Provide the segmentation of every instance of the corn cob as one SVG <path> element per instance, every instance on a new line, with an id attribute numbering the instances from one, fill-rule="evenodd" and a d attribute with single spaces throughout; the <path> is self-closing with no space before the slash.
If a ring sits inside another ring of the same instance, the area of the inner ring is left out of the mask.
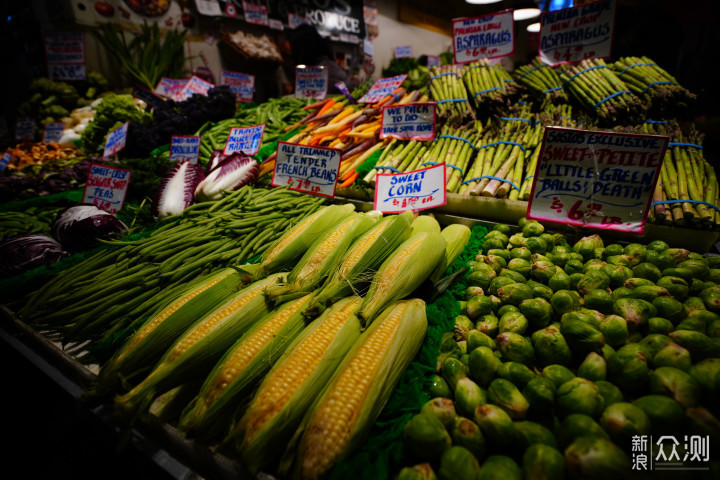
<path id="1" fill-rule="evenodd" d="M 182 333 L 199 318 L 206 314 L 218 303 L 225 300 L 239 289 L 242 275 L 234 269 L 228 268 L 201 280 L 192 285 L 181 295 L 165 306 L 159 309 L 140 329 L 136 331 L 103 367 L 99 373 L 97 383 L 87 395 L 91 396 L 114 391 L 117 387 L 119 382 L 123 383 L 152 368 L 163 354 Z"/>
<path id="2" fill-rule="evenodd" d="M 441 232 L 441 228 L 439 224 L 435 218 L 431 215 L 418 215 L 411 224 L 411 236 L 421 232 L 432 232 L 439 233 Z"/>
<path id="3" fill-rule="evenodd" d="M 277 308 L 246 333 L 228 350 L 206 379 L 197 395 L 184 411 L 179 424 L 180 430 L 193 436 L 205 439 L 221 434 L 227 434 L 227 419 L 232 419 L 241 405 L 246 402 L 253 386 L 264 375 L 283 352 L 287 346 L 305 327 L 305 322 L 300 310 L 311 296 L 307 295 Z"/>
<path id="4" fill-rule="evenodd" d="M 196 322 L 182 334 L 166 352 L 150 374 L 141 382 L 126 394 L 116 397 L 115 404 L 120 415 L 132 419 L 140 412 L 146 410 L 157 395 L 196 378 L 207 374 L 232 344 L 255 322 L 269 311 L 261 294 L 262 290 L 281 274 L 275 274 L 252 284 L 243 289 L 219 307 Z"/>
<path id="5" fill-rule="evenodd" d="M 369 281 L 368 274 L 372 274 L 397 247 L 410 236 L 410 226 L 413 214 L 410 210 L 398 215 L 394 215 L 386 217 L 361 237 L 354 242 L 347 252 L 340 265 L 325 282 L 321 288 L 315 292 L 302 313 L 308 316 L 315 316 L 336 300 L 356 293 L 362 289 L 362 284 Z"/>
<path id="6" fill-rule="evenodd" d="M 431 275 L 430 277 L 433 282 L 439 281 L 443 276 L 446 270 L 455 260 L 462 251 L 469 240 L 471 235 L 471 231 L 469 227 L 461 224 L 451 224 L 444 228 L 441 232 L 447 243 L 444 256 L 442 261 Z"/>
<path id="7" fill-rule="evenodd" d="M 319 236 L 288 275 L 283 283 L 268 287 L 264 293 L 266 300 L 272 306 L 278 301 L 282 303 L 283 297 L 299 293 L 306 293 L 311 291 L 329 276 L 343 258 L 351 244 L 355 240 L 378 222 L 383 213 L 374 211 L 367 213 L 355 213 L 346 218 L 334 228 Z"/>
<path id="8" fill-rule="evenodd" d="M 412 236 L 396 249 L 394 253 L 385 260 L 374 277 L 369 289 L 357 314 L 365 328 L 389 305 L 409 295 L 424 282 L 443 260 L 447 243 L 444 237 L 440 233 L 422 232 Z"/>
<path id="9" fill-rule="evenodd" d="M 335 226 L 348 216 L 354 211 L 354 205 L 350 204 L 332 205 L 325 207 L 296 225 L 287 232 L 272 246 L 264 253 L 259 267 L 252 275 L 249 281 L 256 281 L 270 274 L 290 270 L 305 253 L 317 237 Z"/>
<path id="10" fill-rule="evenodd" d="M 360 322 L 354 314 L 361 302 L 361 297 L 354 296 L 339 301 L 327 310 L 298 337 L 273 367 L 259 387 L 244 415 L 222 443 L 227 446 L 232 446 L 239 451 L 244 465 L 252 472 L 256 473 L 267 466 L 281 453 L 276 447 L 289 439 L 311 403 L 319 393 L 360 334 Z"/>
<path id="11" fill-rule="evenodd" d="M 356 449 L 363 441 L 389 398 L 401 376 L 419 350 L 428 327 L 424 301 L 418 298 L 398 302 L 386 309 L 367 331 L 363 333 L 336 371 L 321 395 L 309 410 L 294 437 L 297 442 L 296 450 L 292 441 L 282 462 L 280 474 L 285 477 L 283 470 L 292 463 L 294 456 L 293 478 L 315 480 L 324 477 L 334 464 Z"/>

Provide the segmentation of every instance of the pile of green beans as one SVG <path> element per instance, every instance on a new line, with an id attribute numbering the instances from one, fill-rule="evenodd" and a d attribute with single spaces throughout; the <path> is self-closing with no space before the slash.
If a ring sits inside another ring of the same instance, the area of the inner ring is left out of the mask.
<path id="1" fill-rule="evenodd" d="M 16 310 L 21 319 L 38 330 L 59 336 L 64 343 L 92 343 L 114 338 L 118 332 L 133 331 L 155 310 L 174 298 L 190 282 L 223 268 L 246 263 L 261 254 L 288 229 L 316 211 L 326 203 L 324 199 L 296 193 L 285 188 L 267 189 L 246 186 L 218 201 L 195 204 L 179 215 L 166 218 L 150 236 L 134 241 L 108 241 L 109 247 L 58 275 L 39 289 L 22 299 Z"/>

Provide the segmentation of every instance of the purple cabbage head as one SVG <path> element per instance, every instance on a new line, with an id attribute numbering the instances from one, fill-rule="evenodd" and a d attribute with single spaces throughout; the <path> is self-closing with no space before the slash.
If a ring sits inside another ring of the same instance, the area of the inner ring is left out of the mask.
<path id="1" fill-rule="evenodd" d="M 69 250 L 81 250 L 96 245 L 98 239 L 107 239 L 125 235 L 130 231 L 124 223 L 111 214 L 98 208 L 92 204 L 80 204 L 59 212 L 52 225 L 51 230 L 53 237 L 59 241 L 63 247 Z"/>
<path id="2" fill-rule="evenodd" d="M 49 265 L 59 260 L 67 254 L 61 245 L 54 239 L 48 236 L 39 234 L 26 234 L 12 237 L 0 242 L 0 276 L 7 277 L 16 275 L 37 267 Z"/>
<path id="3" fill-rule="evenodd" d="M 239 152 L 230 155 L 224 159 L 200 182 L 195 192 L 195 196 L 198 201 L 218 200 L 222 198 L 223 192 L 236 190 L 243 186 L 255 181 L 259 172 L 259 167 L 257 161 L 253 158 Z"/>
<path id="4" fill-rule="evenodd" d="M 205 175 L 201 166 L 185 161 L 173 167 L 164 178 L 158 188 L 154 197 L 152 207 L 152 213 L 155 218 L 163 218 L 170 215 L 182 213 L 187 207 L 194 203 L 195 198 L 194 194 L 198 185 L 203 179 Z"/>

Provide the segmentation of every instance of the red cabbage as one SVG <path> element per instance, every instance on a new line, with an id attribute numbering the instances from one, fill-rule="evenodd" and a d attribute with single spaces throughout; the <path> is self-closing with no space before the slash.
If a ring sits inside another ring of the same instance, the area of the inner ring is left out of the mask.
<path id="1" fill-rule="evenodd" d="M 239 152 L 230 155 L 221 161 L 200 183 L 197 187 L 195 194 L 196 199 L 200 201 L 215 200 L 222 198 L 223 192 L 235 190 L 256 180 L 259 170 L 258 162 L 253 158 Z"/>
<path id="2" fill-rule="evenodd" d="M 80 204 L 59 212 L 52 225 L 51 230 L 53 236 L 68 250 L 80 250 L 88 248 L 97 244 L 97 239 L 107 239 L 125 235 L 130 231 L 124 223 L 109 213 L 98 208 L 92 204 Z"/>
<path id="3" fill-rule="evenodd" d="M 0 242 L 0 275 L 5 276 L 10 276 L 19 274 L 31 269 L 42 266 L 49 265 L 59 260 L 67 254 L 58 242 L 49 236 L 38 234 L 26 234 L 12 237 Z"/>
<path id="4" fill-rule="evenodd" d="M 205 176 L 202 167 L 196 164 L 194 165 L 188 161 L 184 161 L 171 169 L 162 181 L 155 194 L 152 206 L 152 213 L 155 218 L 163 218 L 170 215 L 182 213 L 187 207 L 194 203 L 194 192 L 198 185 Z"/>

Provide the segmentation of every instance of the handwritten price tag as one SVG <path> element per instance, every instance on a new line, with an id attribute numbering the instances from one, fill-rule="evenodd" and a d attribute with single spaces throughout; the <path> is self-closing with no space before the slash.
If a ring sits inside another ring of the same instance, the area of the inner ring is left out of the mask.
<path id="1" fill-rule="evenodd" d="M 238 152 L 242 152 L 246 155 L 254 155 L 259 151 L 266 124 L 247 127 L 235 127 L 231 128 L 223 153 L 225 155 L 229 155 Z"/>
<path id="2" fill-rule="evenodd" d="M 131 174 L 130 170 L 99 164 L 92 163 L 90 169 L 83 196 L 83 203 L 93 203 L 99 208 L 108 212 L 114 215 L 117 211 L 121 210 L 126 195 L 130 180 Z"/>
<path id="3" fill-rule="evenodd" d="M 174 100 L 178 100 L 182 91 L 189 80 L 187 79 L 173 79 L 166 77 L 162 77 L 158 83 L 154 91 L 157 95 Z"/>
<path id="4" fill-rule="evenodd" d="M 192 76 L 191 78 L 185 85 L 179 94 L 177 100 L 182 101 L 187 99 L 196 94 L 207 96 L 207 91 L 215 86 L 211 83 L 203 80 L 196 76 Z"/>
<path id="5" fill-rule="evenodd" d="M 615 0 L 603 0 L 542 14 L 541 19 L 539 54 L 542 61 L 551 65 L 575 62 L 591 58 L 605 58 L 611 55 L 612 40 L 614 32 L 615 12 Z"/>
<path id="6" fill-rule="evenodd" d="M 433 56 L 429 55 L 427 58 L 427 66 L 430 67 L 437 66 L 435 67 L 440 67 L 442 63 L 441 58 L 438 56 Z"/>
<path id="7" fill-rule="evenodd" d="M 19 117 L 16 122 L 15 137 L 16 141 L 21 141 L 27 139 L 34 140 L 35 130 L 35 119 L 28 117 Z"/>
<path id="8" fill-rule="evenodd" d="M 236 97 L 236 101 L 240 103 L 248 103 L 253 101 L 255 77 L 256 76 L 237 72 L 233 72 L 225 70 L 221 70 L 220 77 L 220 85 L 227 85 Z"/>
<path id="9" fill-rule="evenodd" d="M 295 94 L 296 98 L 311 98 L 321 100 L 327 96 L 329 71 L 324 67 L 302 67 L 298 66 L 296 69 Z"/>
<path id="10" fill-rule="evenodd" d="M 382 127 L 380 135 L 380 139 L 389 138 L 394 138 L 402 140 L 433 140 L 435 135 L 436 111 L 436 103 L 412 103 L 414 104 L 396 105 L 392 105 L 383 107 L 382 112 Z"/>
<path id="11" fill-rule="evenodd" d="M 331 198 L 334 198 L 338 178 L 338 174 L 341 155 L 341 150 L 330 148 L 312 147 L 284 142 L 278 142 L 275 170 L 271 184 L 275 186 L 282 186 L 289 185 L 289 189 Z"/>
<path id="12" fill-rule="evenodd" d="M 5 171 L 7 168 L 9 164 L 12 159 L 12 155 L 7 152 L 5 152 L 0 159 L 0 171 Z"/>
<path id="13" fill-rule="evenodd" d="M 46 123 L 43 134 L 43 142 L 58 142 L 62 138 L 63 132 L 65 128 L 65 124 L 61 122 Z"/>
<path id="14" fill-rule="evenodd" d="M 109 157 L 116 154 L 124 148 L 126 143 L 129 122 L 125 122 L 123 125 L 112 131 L 107 136 L 106 143 L 104 149 L 103 157 Z"/>
<path id="15" fill-rule="evenodd" d="M 394 57 L 397 58 L 408 58 L 413 57 L 413 50 L 411 45 L 406 45 L 408 46 L 396 46 L 394 49 Z"/>
<path id="16" fill-rule="evenodd" d="M 374 209 L 386 213 L 400 213 L 407 210 L 418 211 L 446 205 L 446 164 L 442 163 L 428 168 L 397 174 L 378 174 L 376 177 Z"/>
<path id="17" fill-rule="evenodd" d="M 555 222 L 577 226 L 622 231 L 640 234 L 643 230 L 651 198 L 655 188 L 669 138 L 664 136 L 640 135 L 570 129 L 558 127 L 546 127 L 528 207 L 527 217 L 550 222 Z"/>
<path id="18" fill-rule="evenodd" d="M 200 140 L 200 136 L 171 136 L 170 155 L 170 160 L 178 162 L 188 161 L 192 164 L 197 164 L 199 155 Z"/>
<path id="19" fill-rule="evenodd" d="M 268 10 L 264 5 L 260 5 L 248 2 L 243 0 L 242 3 L 243 12 L 245 20 L 248 23 L 265 26 L 269 26 Z"/>
<path id="20" fill-rule="evenodd" d="M 512 55 L 514 51 L 514 25 L 512 9 L 494 14 L 470 18 L 458 18 L 452 20 L 454 63 L 468 63 L 484 58 L 497 58 Z"/>
<path id="21" fill-rule="evenodd" d="M 54 80 L 71 81 L 82 80 L 86 79 L 85 35 L 84 32 L 47 32 L 45 36 L 45 51 L 49 77 Z"/>
<path id="22" fill-rule="evenodd" d="M 391 94 L 404 82 L 408 75 L 404 74 L 396 76 L 378 79 L 366 93 L 366 94 L 357 101 L 360 103 L 377 103 L 385 97 Z"/>

